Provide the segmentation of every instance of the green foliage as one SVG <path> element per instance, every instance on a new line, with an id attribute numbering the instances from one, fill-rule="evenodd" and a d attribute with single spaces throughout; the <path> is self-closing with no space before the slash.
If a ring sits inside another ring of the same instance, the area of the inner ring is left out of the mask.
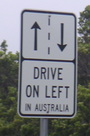
<path id="1" fill-rule="evenodd" d="M 79 27 L 78 31 L 79 35 L 80 33 L 79 42 L 88 44 L 89 42 L 90 44 L 90 5 L 88 5 L 83 12 L 80 13 L 79 23 Z"/>
<path id="2" fill-rule="evenodd" d="M 90 55 L 90 44 L 84 44 L 80 43 L 79 45 L 78 43 L 78 51 L 79 53 L 83 53 L 85 55 L 86 54 Z"/>
<path id="3" fill-rule="evenodd" d="M 89 82 L 90 82 L 90 44 L 79 44 L 78 49 L 78 84 L 79 84 L 83 85 L 87 87 Z"/>
<path id="4" fill-rule="evenodd" d="M 39 119 L 29 119 L 29 121 L 28 121 L 26 125 L 26 123 L 22 125 L 20 131 L 22 136 L 29 136 L 27 135 L 34 136 L 39 136 L 40 135 L 39 132 L 40 128 L 39 127 Z"/>
<path id="5" fill-rule="evenodd" d="M 78 39 L 78 83 L 87 87 L 89 82 L 90 82 L 90 5 L 88 5 L 83 12 L 80 13 L 79 23 L 78 23 L 79 25 L 78 32 L 80 35 L 80 37 Z"/>
<path id="6" fill-rule="evenodd" d="M 80 13 L 79 24 L 79 26 L 78 31 L 81 37 L 78 38 L 78 83 L 87 87 L 89 82 L 90 82 L 90 5 L 88 5 L 83 12 Z"/>
<path id="7" fill-rule="evenodd" d="M 18 78 L 18 54 L 14 54 L 10 53 L 6 54 L 7 48 L 6 48 L 7 46 L 6 41 L 3 41 L 1 45 L 0 58 L 0 136 L 12 136 L 14 131 L 14 128 L 12 127 L 12 123 L 14 119 L 15 114 L 16 116 L 17 106 L 17 94 Z"/>
<path id="8" fill-rule="evenodd" d="M 6 40 L 4 40 L 0 46 L 2 51 L 4 51 L 4 53 L 6 53 L 8 45 L 6 44 Z"/>

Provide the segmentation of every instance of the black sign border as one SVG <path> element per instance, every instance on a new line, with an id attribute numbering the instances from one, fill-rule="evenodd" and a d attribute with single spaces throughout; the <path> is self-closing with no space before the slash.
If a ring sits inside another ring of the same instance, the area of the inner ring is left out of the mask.
<path id="1" fill-rule="evenodd" d="M 77 30 L 76 23 L 77 25 L 76 17 L 73 13 L 69 13 L 57 12 L 48 11 L 32 10 L 24 10 L 23 12 L 22 10 L 21 17 L 21 44 L 20 51 L 19 66 L 19 75 L 18 90 L 18 113 L 21 117 L 25 117 L 30 118 L 30 117 L 37 118 L 70 118 L 74 117 L 76 113 L 76 108 L 77 110 L 76 106 L 77 98 L 76 94 L 77 96 L 77 38 L 76 34 L 77 32 L 76 28 Z M 21 111 L 21 87 L 22 71 L 22 62 L 26 60 L 33 61 L 46 61 L 61 62 L 66 62 L 73 63 L 74 65 L 74 103 L 73 110 L 73 114 L 69 115 L 68 114 L 66 115 L 56 115 L 48 114 L 50 115 L 46 114 L 48 115 L 44 114 L 43 115 L 41 114 L 22 114 Z M 24 58 L 22 55 L 22 50 L 23 50 L 22 46 L 23 30 L 23 14 L 26 12 L 36 13 L 49 14 L 54 14 L 65 15 L 69 16 L 67 15 L 71 16 L 70 15 L 74 17 L 75 21 L 75 26 L 74 30 L 75 29 L 74 46 L 75 49 L 73 50 L 75 50 L 74 55 L 75 56 L 74 60 L 60 60 L 44 59 L 39 59 L 35 58 L 37 59 L 31 58 L 32 59 L 28 58 Z"/>

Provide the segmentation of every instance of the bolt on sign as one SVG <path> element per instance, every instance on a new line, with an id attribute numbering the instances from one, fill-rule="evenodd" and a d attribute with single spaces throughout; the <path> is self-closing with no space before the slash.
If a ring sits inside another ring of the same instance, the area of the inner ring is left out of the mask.
<path id="1" fill-rule="evenodd" d="M 18 112 L 20 116 L 25 117 L 34 117 L 57 118 L 73 118 L 76 112 L 76 93 L 77 87 L 76 89 L 77 81 L 77 58 L 76 35 L 76 18 L 74 14 L 70 13 L 53 12 L 47 11 L 25 10 L 24 10 L 21 15 L 21 44 L 20 51 L 19 84 L 18 107 Z"/>

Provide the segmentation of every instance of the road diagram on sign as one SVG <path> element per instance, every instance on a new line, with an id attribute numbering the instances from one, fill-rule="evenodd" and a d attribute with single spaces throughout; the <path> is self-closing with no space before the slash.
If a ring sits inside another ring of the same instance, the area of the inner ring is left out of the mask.
<path id="1" fill-rule="evenodd" d="M 37 50 L 37 33 L 38 29 L 42 30 L 41 29 L 37 22 L 35 22 L 31 28 L 31 29 L 35 29 L 34 32 L 34 50 Z M 57 44 L 61 51 L 63 51 L 67 44 L 63 44 L 64 36 L 63 38 L 64 34 L 64 24 L 62 23 L 60 24 L 61 30 L 60 35 L 61 33 L 60 37 L 61 35 L 60 39 L 61 37 L 61 44 L 59 43 Z M 49 28 L 50 26 L 51 21 L 50 20 L 51 16 L 49 14 L 48 19 L 48 24 Z M 50 39 L 50 32 L 48 32 L 47 37 L 49 41 Z M 50 47 L 48 47 L 48 54 L 50 54 Z"/>

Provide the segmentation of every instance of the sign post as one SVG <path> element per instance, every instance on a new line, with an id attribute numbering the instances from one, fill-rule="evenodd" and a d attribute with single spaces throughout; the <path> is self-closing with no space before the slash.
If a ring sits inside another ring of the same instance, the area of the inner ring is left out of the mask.
<path id="1" fill-rule="evenodd" d="M 40 121 L 40 136 L 48 136 L 48 119 L 45 118 L 41 118 Z"/>
<path id="2" fill-rule="evenodd" d="M 68 13 L 42 11 L 28 10 L 24 10 L 21 15 L 21 43 L 20 58 L 19 81 L 19 91 L 18 108 L 18 112 L 20 116 L 25 117 L 51 118 L 71 118 L 75 116 L 76 110 L 76 105 L 77 75 L 77 62 L 76 31 L 76 18 L 74 14 Z"/>

